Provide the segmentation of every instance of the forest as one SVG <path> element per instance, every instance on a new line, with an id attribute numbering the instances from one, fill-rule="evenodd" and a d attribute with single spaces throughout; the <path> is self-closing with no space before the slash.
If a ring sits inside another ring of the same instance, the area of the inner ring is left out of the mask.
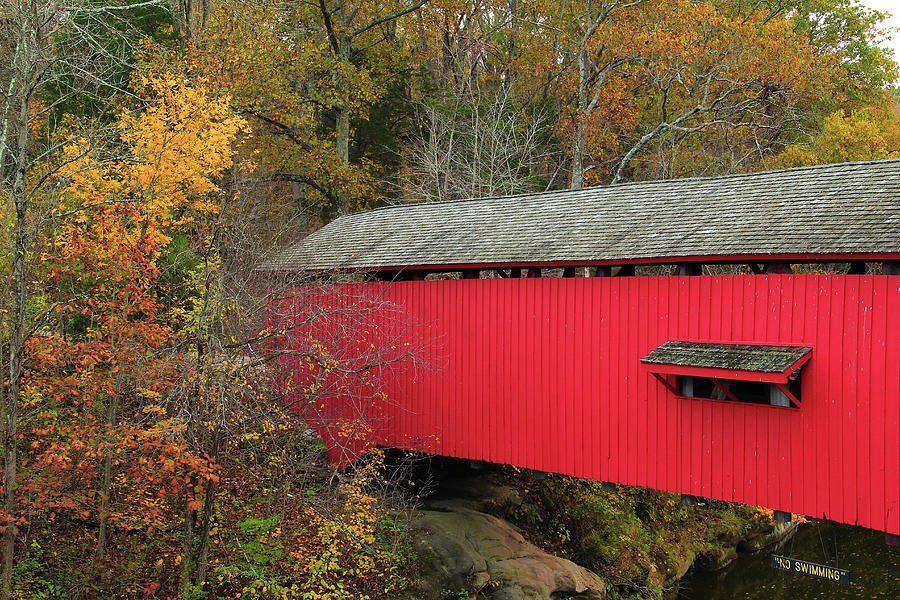
<path id="1" fill-rule="evenodd" d="M 299 323 L 272 328 L 266 312 L 286 298 L 297 279 L 261 277 L 254 267 L 303 235 L 340 215 L 388 204 L 482 197 L 656 179 L 701 176 L 900 156 L 900 125 L 894 88 L 898 66 L 883 47 L 882 15 L 851 0 L 60 0 L 4 0 L 0 6 L 0 214 L 2 239 L 0 305 L 3 482 L 0 598 L 266 598 L 319 600 L 416 598 L 418 565 L 405 521 L 417 494 L 397 458 L 377 452 L 351 472 L 333 472 L 303 418 L 315 399 L 341 390 L 309 388 L 309 407 L 286 407 L 276 385 L 277 339 Z M 310 340 L 303 357 L 347 378 L 364 378 L 381 354 L 346 356 L 326 340 Z M 579 554 L 588 540 L 613 566 L 595 568 L 614 585 L 624 569 L 614 547 L 573 531 L 575 521 L 549 527 L 550 547 Z M 541 492 L 548 507 L 592 490 L 577 481 L 557 481 Z M 662 512 L 646 498 L 624 494 L 601 509 Z M 653 594 L 659 591 L 630 587 L 620 594 Z"/>

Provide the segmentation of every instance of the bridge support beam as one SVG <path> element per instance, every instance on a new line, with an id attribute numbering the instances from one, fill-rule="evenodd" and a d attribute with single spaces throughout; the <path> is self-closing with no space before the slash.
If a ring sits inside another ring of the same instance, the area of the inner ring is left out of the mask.
<path id="1" fill-rule="evenodd" d="M 765 271 L 766 274 L 790 274 L 793 272 L 790 264 L 782 262 L 771 262 L 766 264 Z"/>
<path id="2" fill-rule="evenodd" d="M 851 261 L 847 274 L 852 275 L 864 275 L 866 272 L 866 263 L 863 261 Z"/>
<path id="3" fill-rule="evenodd" d="M 687 494 L 681 494 L 681 504 L 684 506 L 695 506 L 699 504 L 699 499 L 695 496 Z"/>
<path id="4" fill-rule="evenodd" d="M 698 263 L 681 263 L 677 265 L 676 275 L 681 276 L 698 276 L 702 275 L 702 264 Z"/>
<path id="5" fill-rule="evenodd" d="M 900 546 L 900 535 L 888 533 L 885 533 L 885 540 L 888 545 L 895 546 Z"/>
<path id="6" fill-rule="evenodd" d="M 777 510 L 774 510 L 774 520 L 779 523 L 786 523 L 791 521 L 792 514 L 789 512 Z"/>
<path id="7" fill-rule="evenodd" d="M 617 490 L 617 486 L 614 482 L 601 481 L 601 490 L 605 492 L 614 492 Z"/>

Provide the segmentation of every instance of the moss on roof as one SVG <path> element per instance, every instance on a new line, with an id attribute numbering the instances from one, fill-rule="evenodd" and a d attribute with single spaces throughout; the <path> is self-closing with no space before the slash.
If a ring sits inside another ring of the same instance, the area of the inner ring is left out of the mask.
<path id="1" fill-rule="evenodd" d="M 668 341 L 640 360 L 646 363 L 712 368 L 770 373 L 784 373 L 813 350 L 809 347 L 708 343 L 677 341 Z"/>

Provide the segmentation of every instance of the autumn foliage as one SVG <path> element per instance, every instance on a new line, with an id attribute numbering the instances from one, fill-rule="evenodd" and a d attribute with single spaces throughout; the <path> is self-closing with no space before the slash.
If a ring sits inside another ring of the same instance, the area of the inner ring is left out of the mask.
<path id="1" fill-rule="evenodd" d="M 478 1 L 466 0 L 288 3 L 189 1 L 173 11 L 163 4 L 14 1 L 0 9 L 0 86 L 9 91 L 0 105 L 0 188 L 3 192 L 0 312 L 3 345 L 5 448 L 12 491 L 0 516 L 13 546 L 12 596 L 28 597 L 394 599 L 413 592 L 413 559 L 397 515 L 378 495 L 386 457 L 376 449 L 356 471 L 338 474 L 307 427 L 332 417 L 337 450 L 363 447 L 378 403 L 389 400 L 367 372 L 411 357 L 410 347 L 370 345 L 366 323 L 392 307 L 322 301 L 294 296 L 296 280 L 262 281 L 252 268 L 269 254 L 340 213 L 397 201 L 514 192 L 899 156 L 900 133 L 893 94 L 885 86 L 896 78 L 896 66 L 878 45 L 880 15 L 840 0 L 746 3 L 727 0 Z M 331 397 L 356 393 L 358 413 L 330 415 Z M 301 386 L 306 405 L 285 407 L 278 384 Z M 305 338 L 304 319 L 333 335 Z M 382 320 L 398 331 L 405 326 L 394 313 Z M 273 357 L 294 370 L 277 374 Z"/>

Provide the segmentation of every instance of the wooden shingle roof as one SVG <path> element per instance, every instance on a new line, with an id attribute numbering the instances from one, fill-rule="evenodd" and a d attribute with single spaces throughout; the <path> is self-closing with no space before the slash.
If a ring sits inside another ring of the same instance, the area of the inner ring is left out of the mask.
<path id="1" fill-rule="evenodd" d="M 900 159 L 830 165 L 718 177 L 643 182 L 512 196 L 394 206 L 343 216 L 290 247 L 258 268 L 270 271 L 308 271 L 492 265 L 537 265 L 675 261 L 682 258 L 807 257 L 846 255 L 900 255 Z"/>
<path id="2" fill-rule="evenodd" d="M 804 358 L 813 350 L 809 347 L 710 343 L 678 341 L 668 341 L 643 358 L 641 362 L 652 364 L 713 368 L 770 373 L 784 373 Z"/>

